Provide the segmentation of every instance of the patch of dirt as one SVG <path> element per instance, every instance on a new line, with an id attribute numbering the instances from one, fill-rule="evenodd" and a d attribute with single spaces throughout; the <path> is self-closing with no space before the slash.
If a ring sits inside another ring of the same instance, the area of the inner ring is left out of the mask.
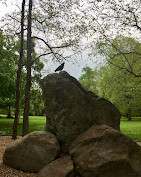
<path id="1" fill-rule="evenodd" d="M 10 143 L 14 141 L 14 140 L 11 139 L 11 136 L 0 136 L 0 177 L 37 177 L 37 173 L 27 173 L 8 167 L 2 163 L 3 161 L 3 154 L 5 150 L 5 149 Z M 17 137 L 20 138 L 22 137 Z"/>

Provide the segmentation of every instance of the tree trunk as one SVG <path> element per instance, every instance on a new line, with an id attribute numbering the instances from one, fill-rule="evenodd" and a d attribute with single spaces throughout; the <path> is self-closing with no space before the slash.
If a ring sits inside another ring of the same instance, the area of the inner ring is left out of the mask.
<path id="1" fill-rule="evenodd" d="M 21 36 L 20 51 L 20 55 L 18 67 L 17 73 L 16 88 L 16 104 L 15 117 L 14 121 L 13 130 L 12 139 L 17 139 L 17 127 L 18 121 L 20 114 L 19 116 L 20 108 L 20 86 L 21 74 L 22 66 L 23 54 L 24 38 L 24 17 L 25 9 L 24 11 L 25 4 L 25 0 L 23 0 L 22 5 L 21 20 Z"/>
<path id="2" fill-rule="evenodd" d="M 131 121 L 131 108 L 129 106 L 128 111 L 128 121 Z"/>
<path id="3" fill-rule="evenodd" d="M 23 122 L 23 136 L 27 134 L 28 134 L 29 125 L 28 120 L 29 113 L 30 99 L 30 95 L 31 79 L 31 70 L 32 58 L 31 53 L 32 49 L 31 44 L 32 40 L 31 42 L 31 27 L 32 17 L 31 19 L 32 15 L 31 16 L 32 8 L 32 0 L 29 0 L 29 5 L 28 18 L 28 22 L 27 37 L 27 76 L 26 81 L 25 96 L 25 105 L 24 109 Z"/>
<path id="4" fill-rule="evenodd" d="M 11 118 L 12 117 L 11 115 L 11 111 L 10 107 L 11 109 L 10 104 L 8 108 L 8 113 L 7 118 Z"/>
<path id="5" fill-rule="evenodd" d="M 17 124 L 20 125 L 20 111 L 19 109 L 19 114 Z"/>

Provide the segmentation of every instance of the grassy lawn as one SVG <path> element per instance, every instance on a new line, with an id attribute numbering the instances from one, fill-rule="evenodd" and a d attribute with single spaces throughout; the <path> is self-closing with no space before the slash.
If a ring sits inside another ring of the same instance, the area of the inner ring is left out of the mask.
<path id="1" fill-rule="evenodd" d="M 132 121 L 129 121 L 125 118 L 121 118 L 120 127 L 121 132 L 125 134 L 135 140 L 141 142 L 141 117 L 139 118 L 132 118 Z"/>
<path id="2" fill-rule="evenodd" d="M 46 121 L 46 117 L 44 116 L 29 116 L 29 132 L 36 131 L 43 131 L 45 128 Z M 0 135 L 12 135 L 12 132 L 14 119 L 7 119 L 6 116 L 2 115 L 0 115 L 1 116 L 0 121 Z M 23 117 L 21 117 L 20 122 L 21 122 L 19 126 L 18 124 L 18 135 L 21 135 L 22 133 L 22 127 Z"/>
<path id="3" fill-rule="evenodd" d="M 141 118 L 132 118 L 132 121 L 128 121 L 126 118 L 122 118 L 121 121 L 120 128 L 122 133 L 125 134 L 135 140 L 141 142 Z M 30 116 L 29 119 L 29 132 L 36 131 L 43 131 L 45 128 L 46 120 L 45 116 Z M 2 115 L 0 115 L 0 135 L 11 135 L 12 133 L 13 123 L 14 119 L 7 119 L 6 116 Z M 21 118 L 21 124 L 19 125 L 18 126 L 18 135 L 20 135 L 22 134 L 22 116 Z"/>

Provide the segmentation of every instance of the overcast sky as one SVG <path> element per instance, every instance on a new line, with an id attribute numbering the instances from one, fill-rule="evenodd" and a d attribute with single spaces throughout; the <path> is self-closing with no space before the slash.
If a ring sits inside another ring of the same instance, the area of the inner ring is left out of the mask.
<path id="1" fill-rule="evenodd" d="M 82 69 L 86 66 L 88 66 L 92 68 L 94 68 L 96 66 L 95 61 L 97 60 L 96 56 L 94 59 L 93 57 L 93 61 L 91 60 L 87 60 L 87 54 L 84 52 L 81 59 L 80 55 L 79 57 L 75 59 L 77 61 L 74 61 L 74 58 L 72 63 L 70 60 L 69 62 L 67 61 L 66 60 L 64 70 L 68 72 L 68 73 L 76 78 L 78 78 L 80 77 L 82 73 Z M 21 4 L 22 0 L 0 0 L 0 19 L 7 13 L 14 11 L 18 8 L 15 4 L 17 4 L 20 8 L 21 6 Z M 45 67 L 43 72 L 44 74 L 45 75 L 49 73 L 55 72 L 54 71 L 59 64 L 60 66 L 60 63 L 57 63 L 49 61 L 48 63 L 45 63 Z M 6 4 L 4 3 L 5 1 L 6 3 Z"/>
<path id="2" fill-rule="evenodd" d="M 5 14 L 16 10 L 17 8 L 15 4 L 19 4 L 20 7 L 22 5 L 20 5 L 22 1 L 23 0 L 0 0 L 0 18 L 2 18 Z"/>

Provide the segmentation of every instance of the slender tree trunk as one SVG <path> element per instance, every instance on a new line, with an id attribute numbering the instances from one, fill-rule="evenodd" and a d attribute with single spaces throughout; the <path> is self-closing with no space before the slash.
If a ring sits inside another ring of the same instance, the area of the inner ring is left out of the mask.
<path id="1" fill-rule="evenodd" d="M 20 125 L 20 109 L 19 112 L 18 120 L 17 124 Z"/>
<path id="2" fill-rule="evenodd" d="M 28 120 L 29 113 L 30 99 L 30 95 L 31 79 L 31 70 L 32 58 L 31 54 L 32 50 L 31 43 L 32 42 L 31 35 L 31 28 L 32 16 L 31 12 L 32 14 L 32 0 L 29 0 L 29 5 L 28 18 L 28 22 L 27 37 L 27 76 L 26 81 L 25 96 L 25 105 L 24 109 L 23 122 L 23 136 L 27 134 L 28 134 L 29 125 Z"/>
<path id="3" fill-rule="evenodd" d="M 20 55 L 18 67 L 17 73 L 16 88 L 16 104 L 15 117 L 14 121 L 13 130 L 12 139 L 17 139 L 17 127 L 18 121 L 20 114 L 19 116 L 20 108 L 20 86 L 21 74 L 22 66 L 23 54 L 24 38 L 24 17 L 25 9 L 24 11 L 25 4 L 25 0 L 23 0 L 22 3 L 21 21 L 21 35 L 20 50 Z"/>
<path id="4" fill-rule="evenodd" d="M 128 111 L 128 121 L 131 121 L 131 108 L 129 106 Z"/>
<path id="5" fill-rule="evenodd" d="M 128 121 L 131 121 L 131 112 L 130 99 L 131 98 L 127 97 L 128 99 L 128 103 L 127 101 L 128 105 L 128 110 L 127 114 L 128 118 Z"/>
<path id="6" fill-rule="evenodd" d="M 9 103 L 8 112 L 7 118 L 11 118 L 12 117 L 11 114 L 11 108 Z"/>

